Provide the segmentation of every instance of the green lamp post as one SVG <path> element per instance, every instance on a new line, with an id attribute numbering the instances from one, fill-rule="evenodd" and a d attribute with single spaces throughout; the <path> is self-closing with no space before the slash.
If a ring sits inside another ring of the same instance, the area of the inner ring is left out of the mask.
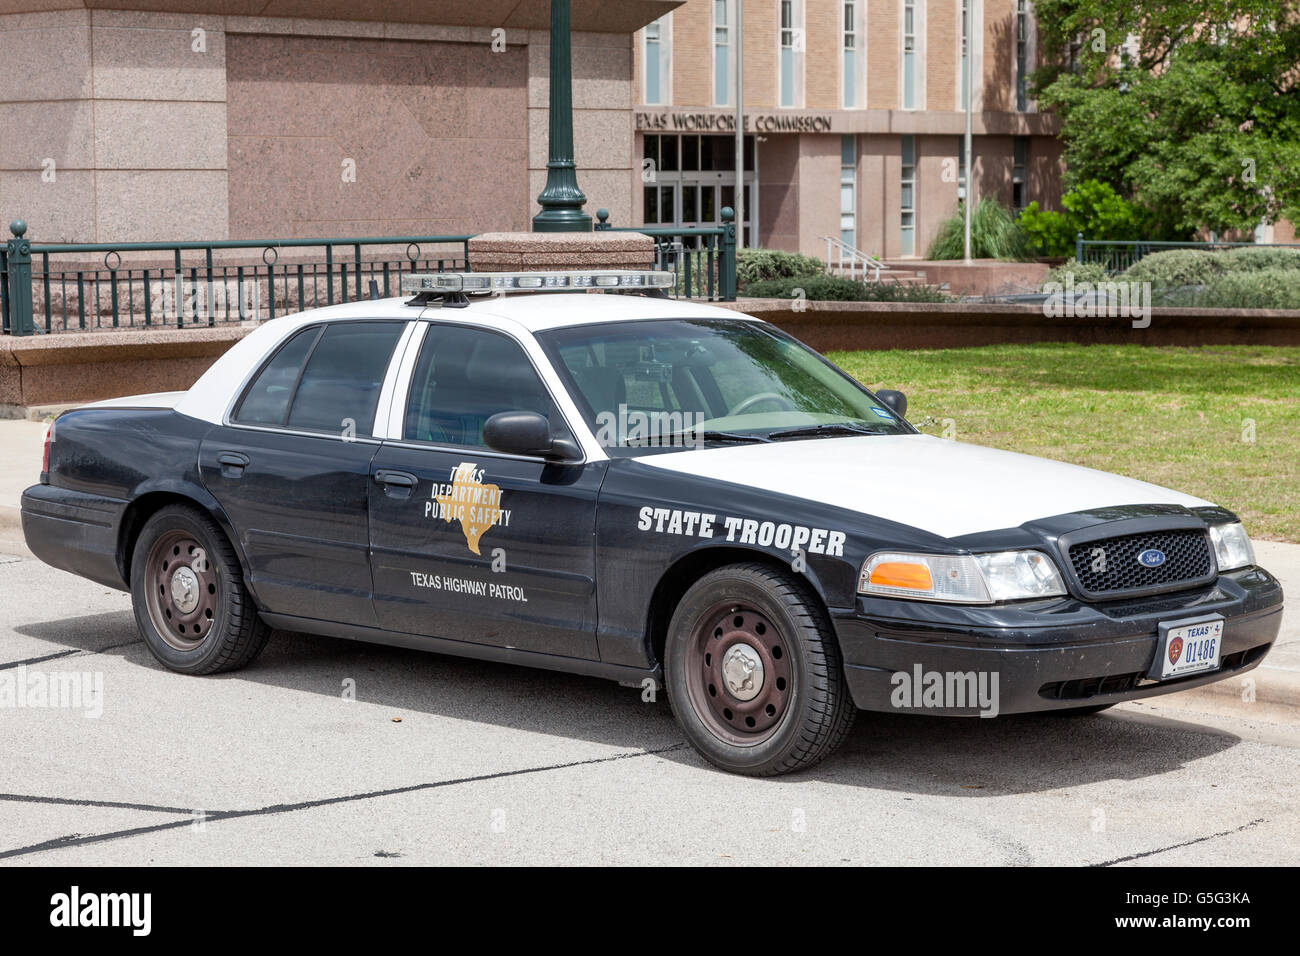
<path id="1" fill-rule="evenodd" d="M 532 219 L 534 232 L 586 232 L 592 230 L 592 218 L 582 210 L 587 198 L 578 186 L 574 156 L 572 110 L 571 33 L 570 0 L 550 0 L 549 129 L 549 150 L 546 185 L 537 199 L 543 210 Z"/>

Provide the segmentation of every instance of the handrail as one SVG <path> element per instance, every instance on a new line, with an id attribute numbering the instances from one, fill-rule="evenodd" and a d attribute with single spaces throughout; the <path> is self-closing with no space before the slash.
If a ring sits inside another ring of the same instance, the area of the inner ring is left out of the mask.
<path id="1" fill-rule="evenodd" d="M 849 270 L 852 278 L 856 278 L 858 262 L 862 264 L 863 278 L 869 270 L 874 270 L 873 281 L 879 282 L 881 270 L 889 268 L 879 258 L 866 254 L 839 238 L 827 236 L 822 237 L 827 243 L 827 251 L 826 262 L 828 271 L 831 267 L 832 251 L 836 254 L 835 268 L 842 270 L 844 266 L 844 260 L 846 253 L 849 258 Z"/>

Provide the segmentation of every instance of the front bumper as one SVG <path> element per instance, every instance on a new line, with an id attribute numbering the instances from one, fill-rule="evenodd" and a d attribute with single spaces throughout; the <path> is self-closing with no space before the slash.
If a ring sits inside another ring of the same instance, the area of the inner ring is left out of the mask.
<path id="1" fill-rule="evenodd" d="M 856 608 L 832 613 L 851 695 L 858 708 L 876 711 L 958 715 L 1035 712 L 1117 703 L 1207 684 L 1258 666 L 1276 639 L 1281 623 L 1283 595 L 1280 583 L 1264 569 L 1256 567 L 1221 574 L 1213 584 L 1194 590 L 1130 600 L 1088 604 L 1069 598 L 987 607 L 974 607 L 860 597 Z M 1159 624 L 1216 613 L 1224 618 L 1220 668 L 1210 672 L 1157 682 L 1146 677 L 1156 654 Z M 948 693 L 913 694 L 937 673 Z M 984 687 L 982 697 L 967 691 Z"/>

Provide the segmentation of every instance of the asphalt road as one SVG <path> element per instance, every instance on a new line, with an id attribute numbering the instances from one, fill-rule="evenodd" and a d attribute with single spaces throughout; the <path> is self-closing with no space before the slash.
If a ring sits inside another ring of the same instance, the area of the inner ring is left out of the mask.
<path id="1" fill-rule="evenodd" d="M 1202 712 L 1179 704 L 1181 694 L 1087 718 L 1023 717 L 957 720 L 862 714 L 844 748 L 811 772 L 776 780 L 751 780 L 714 771 L 686 747 L 667 706 L 609 682 L 321 638 L 276 634 L 260 659 L 245 671 L 206 679 L 175 675 L 156 664 L 137 636 L 128 597 L 24 558 L 0 555 L 0 677 L 19 668 L 102 680 L 102 693 L 76 707 L 0 706 L 0 863 L 9 865 L 567 863 L 666 864 L 982 864 L 1239 865 L 1300 863 L 1300 812 L 1294 797 L 1300 774 L 1300 729 L 1294 722 Z"/>

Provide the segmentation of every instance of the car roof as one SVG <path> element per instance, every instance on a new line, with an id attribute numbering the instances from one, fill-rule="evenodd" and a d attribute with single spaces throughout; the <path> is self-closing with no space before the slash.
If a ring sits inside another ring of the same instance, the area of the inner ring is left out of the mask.
<path id="1" fill-rule="evenodd" d="M 295 328 L 315 322 L 369 319 L 433 320 L 440 319 L 494 326 L 504 319 L 529 332 L 581 325 L 633 320 L 703 318 L 762 320 L 734 310 L 704 303 L 638 294 L 595 292 L 522 292 L 494 295 L 469 296 L 467 308 L 449 310 L 436 299 L 422 309 L 417 305 L 408 305 L 410 296 L 358 301 L 306 310 L 277 320 L 282 330 L 287 325 Z"/>
<path id="2" fill-rule="evenodd" d="M 439 300 L 424 306 L 406 304 L 412 300 L 407 296 L 363 300 L 312 309 L 266 321 L 225 352 L 174 405 L 177 412 L 219 424 L 235 392 L 272 351 L 302 327 L 318 323 L 371 320 L 410 321 L 446 321 L 498 330 L 526 337 L 545 330 L 618 321 L 711 318 L 762 321 L 739 312 L 703 303 L 640 294 L 565 292 L 523 292 L 469 297 L 465 308 L 447 308 Z"/>

